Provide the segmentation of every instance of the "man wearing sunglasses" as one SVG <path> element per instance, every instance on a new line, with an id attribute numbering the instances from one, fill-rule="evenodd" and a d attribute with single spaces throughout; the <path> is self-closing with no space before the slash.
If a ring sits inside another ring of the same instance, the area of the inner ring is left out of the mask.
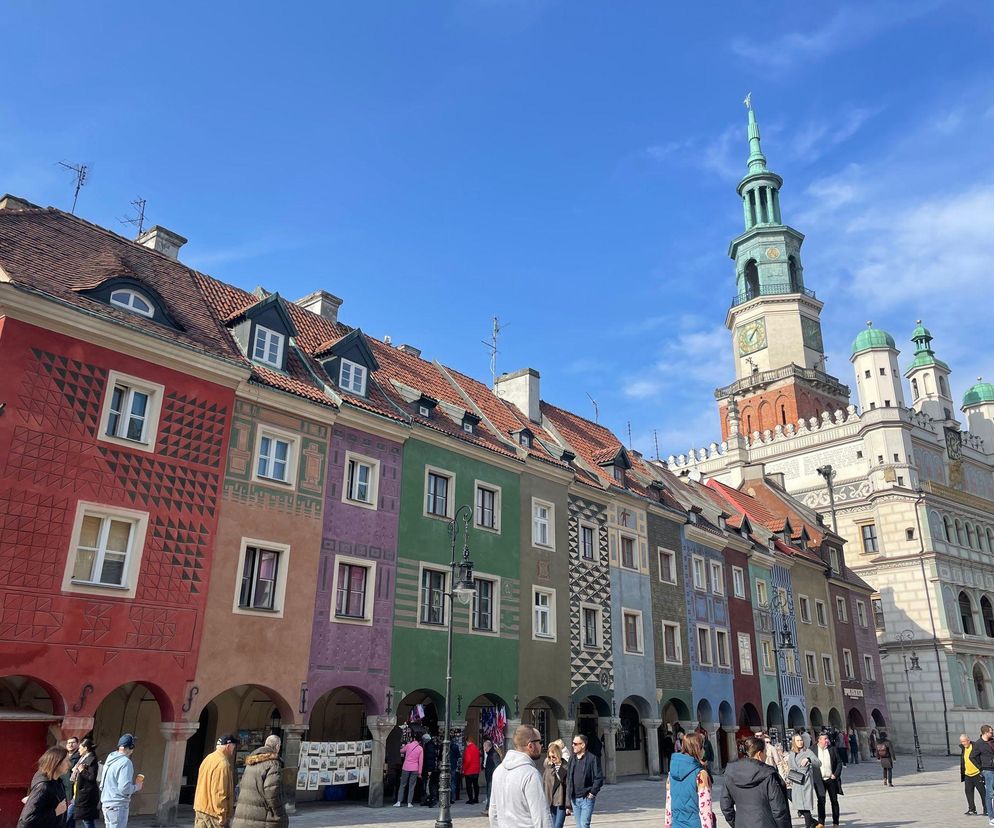
<path id="1" fill-rule="evenodd" d="M 513 749 L 508 751 L 503 761 L 494 772 L 489 807 L 489 828 L 552 828 L 551 813 L 545 794 L 542 778 L 534 762 L 541 756 L 543 744 L 540 732 L 528 725 L 521 725 L 515 731 L 513 737 Z"/>
<path id="2" fill-rule="evenodd" d="M 569 766 L 567 781 L 567 814 L 575 814 L 577 828 L 589 828 L 596 798 L 603 784 L 603 776 L 598 758 L 587 751 L 587 737 L 581 733 L 573 738 L 572 745 L 574 756 Z"/>

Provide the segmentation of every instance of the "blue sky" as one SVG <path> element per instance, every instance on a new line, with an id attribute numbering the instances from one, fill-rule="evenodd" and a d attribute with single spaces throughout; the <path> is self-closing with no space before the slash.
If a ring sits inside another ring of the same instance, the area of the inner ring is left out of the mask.
<path id="1" fill-rule="evenodd" d="M 980 2 L 738 3 L 603 3 L 544 0 L 393 2 L 257 3 L 8 3 L 0 7 L 5 77 L 0 99 L 0 190 L 68 209 L 73 188 L 58 160 L 89 163 L 92 171 L 76 212 L 123 234 L 131 198 L 146 197 L 148 218 L 189 238 L 182 260 L 247 289 L 259 284 L 294 299 L 321 287 L 343 297 L 342 319 L 376 337 L 388 335 L 483 380 L 490 375 L 485 340 L 495 313 L 504 323 L 498 370 L 539 369 L 544 398 L 592 417 L 595 398 L 603 422 L 651 456 L 655 429 L 663 456 L 716 440 L 720 430 L 711 391 L 733 379 L 730 335 L 722 326 L 735 283 L 726 245 L 742 228 L 735 184 L 746 168 L 744 95 L 751 90 L 770 166 L 784 176 L 783 219 L 805 235 L 805 281 L 826 303 L 823 320 L 830 371 L 852 386 L 849 344 L 868 319 L 896 336 L 906 365 L 915 320 L 922 317 L 935 335 L 937 354 L 951 364 L 957 399 L 978 374 L 994 378 L 990 331 L 994 289 L 994 5 Z"/>

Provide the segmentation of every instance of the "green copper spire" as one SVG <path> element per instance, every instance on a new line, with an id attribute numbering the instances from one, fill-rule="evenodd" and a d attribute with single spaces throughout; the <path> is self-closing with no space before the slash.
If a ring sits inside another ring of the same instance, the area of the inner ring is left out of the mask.
<path id="1" fill-rule="evenodd" d="M 925 328 L 921 320 L 917 320 L 917 324 L 911 338 L 915 345 L 914 359 L 909 370 L 932 365 L 937 365 L 948 370 L 948 365 L 935 357 L 931 344 L 933 338 L 929 330 Z"/>
<path id="2" fill-rule="evenodd" d="M 761 149 L 759 129 L 754 110 L 751 105 L 751 94 L 745 99 L 748 107 L 748 134 L 750 154 L 748 160 L 748 174 L 767 172 L 766 158 Z"/>

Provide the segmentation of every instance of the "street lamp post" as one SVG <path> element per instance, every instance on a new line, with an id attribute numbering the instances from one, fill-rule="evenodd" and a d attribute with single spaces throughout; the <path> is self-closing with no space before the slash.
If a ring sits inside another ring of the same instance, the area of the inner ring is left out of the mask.
<path id="1" fill-rule="evenodd" d="M 453 619 L 454 611 L 453 598 L 464 604 L 469 604 L 475 591 L 473 579 L 473 563 L 470 559 L 468 540 L 469 524 L 473 511 L 471 506 L 465 504 L 457 510 L 448 528 L 451 543 L 450 590 L 444 594 L 449 600 L 447 623 L 447 649 L 445 701 L 442 757 L 439 780 L 439 814 L 434 828 L 452 828 L 451 809 L 451 761 L 450 756 L 451 734 L 451 693 L 453 654 Z M 460 516 L 463 521 L 463 533 L 464 543 L 461 558 L 456 558 L 456 542 L 458 537 Z M 458 583 L 456 577 L 457 569 L 459 574 Z"/>
<path id="2" fill-rule="evenodd" d="M 898 642 L 901 648 L 903 663 L 907 686 L 909 707 L 912 726 L 916 759 L 916 769 L 919 773 L 924 770 L 921 750 L 911 689 L 910 672 L 914 671 L 921 672 L 919 658 L 913 649 L 911 653 L 909 667 L 909 658 L 905 651 L 905 645 L 916 639 L 913 630 L 905 629 L 898 634 Z"/>
<path id="3" fill-rule="evenodd" d="M 786 730 L 787 726 L 786 713 L 784 709 L 782 688 L 781 667 L 786 672 L 786 658 L 783 651 L 793 649 L 792 634 L 786 617 L 789 607 L 784 604 L 783 594 L 775 586 L 773 594 L 767 605 L 771 615 L 771 624 L 773 635 L 773 642 L 779 707 L 781 715 L 782 744 L 786 747 Z M 781 629 L 777 631 L 775 619 L 776 615 L 780 616 L 782 624 Z"/>

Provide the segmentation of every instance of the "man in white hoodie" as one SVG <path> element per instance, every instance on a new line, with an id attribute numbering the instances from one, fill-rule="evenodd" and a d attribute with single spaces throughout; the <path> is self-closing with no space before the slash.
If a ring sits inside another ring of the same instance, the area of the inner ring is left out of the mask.
<path id="1" fill-rule="evenodd" d="M 529 725 L 520 725 L 513 736 L 514 749 L 509 751 L 502 762 L 494 772 L 489 807 L 490 828 L 552 828 L 550 807 L 545 795 L 542 778 L 534 762 L 541 756 L 543 744 L 539 732 Z"/>

